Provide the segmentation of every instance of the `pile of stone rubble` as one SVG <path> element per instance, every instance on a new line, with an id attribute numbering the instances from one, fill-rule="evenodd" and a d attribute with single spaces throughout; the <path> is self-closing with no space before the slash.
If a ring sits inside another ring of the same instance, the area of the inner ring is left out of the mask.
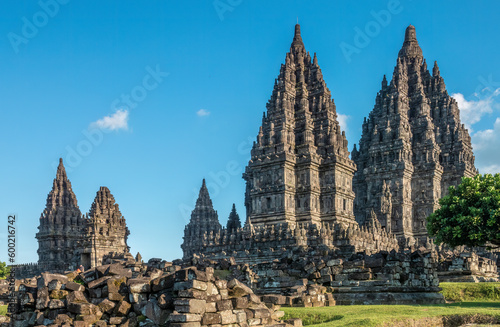
<path id="1" fill-rule="evenodd" d="M 236 279 L 226 280 L 214 276 L 214 269 L 208 266 L 202 270 L 195 267 L 183 267 L 162 262 L 162 269 L 131 260 L 121 260 L 111 264 L 93 268 L 83 273 L 53 274 L 45 273 L 35 278 L 17 281 L 18 297 L 17 312 L 11 316 L 12 326 L 170 326 L 174 327 L 229 326 L 233 327 L 262 326 L 275 326 L 284 327 L 288 325 L 301 326 L 301 320 L 280 321 L 284 314 L 277 305 L 265 305 L 251 289 Z"/>

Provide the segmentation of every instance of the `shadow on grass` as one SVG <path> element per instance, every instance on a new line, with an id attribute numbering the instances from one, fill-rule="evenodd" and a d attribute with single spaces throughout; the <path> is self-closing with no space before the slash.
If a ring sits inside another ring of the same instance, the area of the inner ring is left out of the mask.
<path id="1" fill-rule="evenodd" d="M 301 318 L 302 320 L 303 326 L 307 326 L 326 323 L 343 319 L 345 315 L 334 315 L 322 313 L 318 313 L 310 312 L 312 313 L 300 314 L 290 314 L 284 317 L 285 319 L 292 318 Z"/>
<path id="2" fill-rule="evenodd" d="M 488 308 L 500 308 L 500 302 L 458 302 L 454 303 L 449 303 L 444 306 L 454 307 L 473 308 L 477 308 L 481 307 Z"/>

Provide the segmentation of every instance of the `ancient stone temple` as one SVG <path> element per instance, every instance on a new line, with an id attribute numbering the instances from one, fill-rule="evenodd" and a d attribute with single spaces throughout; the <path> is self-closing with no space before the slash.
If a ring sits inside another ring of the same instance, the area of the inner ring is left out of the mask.
<path id="1" fill-rule="evenodd" d="M 222 228 L 219 222 L 217 211 L 214 210 L 213 206 L 206 184 L 205 179 L 203 179 L 201 189 L 200 187 L 199 196 L 196 202 L 195 208 L 191 215 L 191 219 L 189 223 L 185 228 L 185 236 L 196 236 L 201 235 L 205 232 L 209 233 L 213 233 L 218 231 Z"/>
<path id="2" fill-rule="evenodd" d="M 196 202 L 195 208 L 192 212 L 190 221 L 186 226 L 184 232 L 184 239 L 185 241 L 181 246 L 185 254 L 192 255 L 194 250 L 200 248 L 202 239 L 205 234 L 212 236 L 220 231 L 222 227 L 219 222 L 217 213 L 214 209 L 206 184 L 205 180 L 204 178 L 200 189 L 198 198 Z"/>
<path id="3" fill-rule="evenodd" d="M 47 197 L 46 209 L 42 212 L 40 219 L 39 230 L 36 236 L 39 244 L 38 253 L 39 259 L 38 263 L 50 270 L 67 269 L 69 263 L 73 257 L 73 252 L 77 244 L 82 240 L 85 221 L 78 206 L 76 197 L 72 189 L 71 183 L 68 178 L 63 163 L 61 158 L 57 170 L 56 177 L 53 182 L 53 187 Z"/>
<path id="4" fill-rule="evenodd" d="M 94 267 L 102 264 L 104 256 L 113 253 L 124 253 L 129 252 L 129 248 L 127 244 L 127 238 L 130 233 L 126 225 L 125 220 L 120 211 L 119 207 L 110 191 L 107 187 L 100 187 L 92 204 L 87 220 L 85 235 L 87 235 L 82 242 L 81 249 L 80 262 L 86 267 Z"/>
<path id="5" fill-rule="evenodd" d="M 74 270 L 81 264 L 88 268 L 103 264 L 104 257 L 108 255 L 128 253 L 127 238 L 129 234 L 125 221 L 114 198 L 107 187 L 101 187 L 97 194 L 89 214 L 83 216 L 78 207 L 76 197 L 70 183 L 61 158 L 52 189 L 48 195 L 46 207 L 41 216 L 40 220 L 39 231 L 36 235 L 39 245 L 38 253 L 39 257 L 38 264 L 15 265 L 17 278 L 30 277 L 45 271 L 61 273 L 70 270 Z"/>
<path id="6" fill-rule="evenodd" d="M 240 227 L 241 229 L 241 222 L 238 214 L 236 210 L 235 204 L 233 203 L 232 209 L 230 214 L 228 220 L 227 224 L 226 229 L 230 231 L 239 229 Z"/>
<path id="7" fill-rule="evenodd" d="M 362 136 L 357 150 L 355 144 L 352 157 L 358 168 L 353 181 L 356 198 L 354 208 L 357 221 L 362 224 L 373 215 L 377 217 L 383 227 L 402 239 L 412 237 L 419 239 L 427 237 L 426 219 L 438 206 L 438 200 L 446 194 L 449 186 L 458 184 L 463 176 L 470 177 L 476 174 L 470 136 L 464 125 L 460 123 L 459 110 L 457 103 L 448 93 L 436 62 L 430 74 L 416 37 L 415 28 L 410 25 L 406 30 L 404 42 L 398 56 L 392 79 L 389 83 L 384 75 L 381 88 L 376 97 L 375 105 L 362 127 Z"/>
<path id="8" fill-rule="evenodd" d="M 352 189 L 352 179 L 356 166 L 350 159 L 345 134 L 341 129 L 337 120 L 336 108 L 322 75 L 316 55 L 312 58 L 306 51 L 301 37 L 300 26 L 296 25 L 293 41 L 277 79 L 255 143 L 251 151 L 251 158 L 243 176 L 246 181 L 245 201 L 247 212 L 246 224 L 241 228 L 234 205 L 226 228 L 221 228 L 204 182 L 190 221 L 185 230 L 182 247 L 185 259 L 201 254 L 209 258 L 219 259 L 234 255 L 236 262 L 242 263 L 271 261 L 288 249 L 296 247 L 304 248 L 322 246 L 326 249 L 334 249 L 344 253 L 390 251 L 398 248 L 397 240 L 380 227 L 378 221 L 361 229 L 354 219 L 353 208 L 354 193 Z"/>
<path id="9" fill-rule="evenodd" d="M 246 181 L 245 203 L 247 211 L 247 220 L 254 225 L 284 223 L 306 223 L 337 222 L 347 225 L 354 223 L 352 181 L 355 165 L 349 158 L 346 138 L 338 123 L 335 104 L 323 78 L 316 55 L 312 58 L 305 48 L 301 37 L 300 26 L 296 25 L 294 38 L 281 69 L 263 117 L 259 133 L 251 151 L 251 158 L 243 176 Z"/>

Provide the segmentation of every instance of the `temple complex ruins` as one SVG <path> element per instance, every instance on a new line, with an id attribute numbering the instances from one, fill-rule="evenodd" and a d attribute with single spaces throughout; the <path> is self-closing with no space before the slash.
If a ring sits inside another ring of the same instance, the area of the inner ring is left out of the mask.
<path id="1" fill-rule="evenodd" d="M 221 224 L 204 179 L 189 223 L 185 227 L 182 248 L 183 258 L 170 263 L 155 258 L 144 264 L 139 255 L 133 261 L 127 243 L 128 229 L 114 197 L 106 187 L 100 187 L 88 214 L 82 215 L 61 160 L 37 233 L 39 261 L 35 264 L 17 266 L 17 277 L 31 277 L 46 271 L 59 273 L 75 269 L 80 263 L 91 270 L 80 276 L 88 276 L 87 287 L 102 287 L 94 278 L 106 278 L 121 274 L 140 279 L 153 288 L 136 293 L 129 284 L 129 299 L 138 313 L 156 297 L 158 290 L 176 288 L 173 282 L 215 281 L 214 272 L 246 284 L 268 305 L 319 306 L 342 304 L 418 304 L 441 303 L 445 300 L 439 292 L 439 281 L 498 281 L 498 255 L 484 250 L 437 247 L 426 232 L 426 217 L 438 207 L 438 200 L 464 177 L 475 176 L 476 171 L 469 132 L 460 121 L 458 103 L 448 95 L 436 62 L 430 74 L 416 38 L 415 28 L 411 25 L 407 28 L 391 81 L 384 77 L 372 111 L 363 123 L 361 140 L 350 156 L 346 136 L 339 123 L 335 103 L 323 77 L 316 54 L 312 56 L 306 51 L 301 34 L 300 26 L 296 24 L 293 40 L 277 77 L 244 173 L 246 217 L 241 220 L 234 203 L 226 224 Z M 106 302 L 103 294 L 88 290 L 89 295 Z M 222 281 L 219 294 L 225 294 Z"/>
<path id="2" fill-rule="evenodd" d="M 129 232 L 125 221 L 113 196 L 107 187 L 100 188 L 88 214 L 83 216 L 78 206 L 77 200 L 65 170 L 62 159 L 60 159 L 52 189 L 48 195 L 46 207 L 40 217 L 39 231 L 36 235 L 39 245 L 38 251 L 39 261 L 35 264 L 16 265 L 16 275 L 20 277 L 29 277 L 47 271 L 60 273 L 70 270 L 75 270 L 80 265 L 89 268 L 101 265 L 105 257 L 111 254 L 122 253 L 128 253 L 127 239 Z"/>
<path id="3" fill-rule="evenodd" d="M 305 251 L 325 251 L 349 261 L 359 253 L 369 255 L 423 248 L 439 257 L 438 274 L 449 281 L 498 280 L 497 255 L 483 251 L 480 255 L 465 249 L 461 252 L 443 247 L 436 248 L 426 231 L 426 219 L 438 206 L 438 200 L 447 193 L 448 187 L 458 185 L 462 177 L 477 175 L 469 133 L 460 121 L 458 103 L 449 96 L 436 62 L 431 75 L 416 38 L 415 28 L 410 25 L 406 30 L 404 40 L 390 84 L 384 75 L 381 91 L 377 94 L 374 109 L 364 121 L 359 148 L 355 145 L 350 160 L 346 137 L 338 122 L 335 104 L 323 78 L 316 54 L 312 56 L 305 49 L 299 25 L 296 25 L 294 38 L 278 75 L 243 177 L 246 182 L 245 204 L 247 212 L 245 226 L 222 228 L 211 202 L 204 181 L 190 222 L 186 227 L 182 246 L 185 261 L 197 257 L 216 260 L 232 257 L 236 263 L 253 265 L 255 269 L 286 256 L 293 248 Z"/>

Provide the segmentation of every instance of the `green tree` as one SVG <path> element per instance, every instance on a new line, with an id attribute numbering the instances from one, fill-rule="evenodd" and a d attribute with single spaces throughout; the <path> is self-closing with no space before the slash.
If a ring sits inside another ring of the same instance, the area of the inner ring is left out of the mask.
<path id="1" fill-rule="evenodd" d="M 0 262 L 0 279 L 4 279 L 9 275 L 10 271 L 10 266 L 9 268 L 5 262 Z"/>
<path id="2" fill-rule="evenodd" d="M 463 178 L 458 187 L 449 187 L 449 194 L 439 200 L 440 208 L 429 216 L 427 227 L 430 236 L 434 236 L 436 244 L 445 243 L 451 246 L 465 245 L 470 247 L 477 246 L 486 246 L 494 248 L 500 247 L 500 174 L 486 174 L 484 175 L 477 175 L 472 178 Z"/>

